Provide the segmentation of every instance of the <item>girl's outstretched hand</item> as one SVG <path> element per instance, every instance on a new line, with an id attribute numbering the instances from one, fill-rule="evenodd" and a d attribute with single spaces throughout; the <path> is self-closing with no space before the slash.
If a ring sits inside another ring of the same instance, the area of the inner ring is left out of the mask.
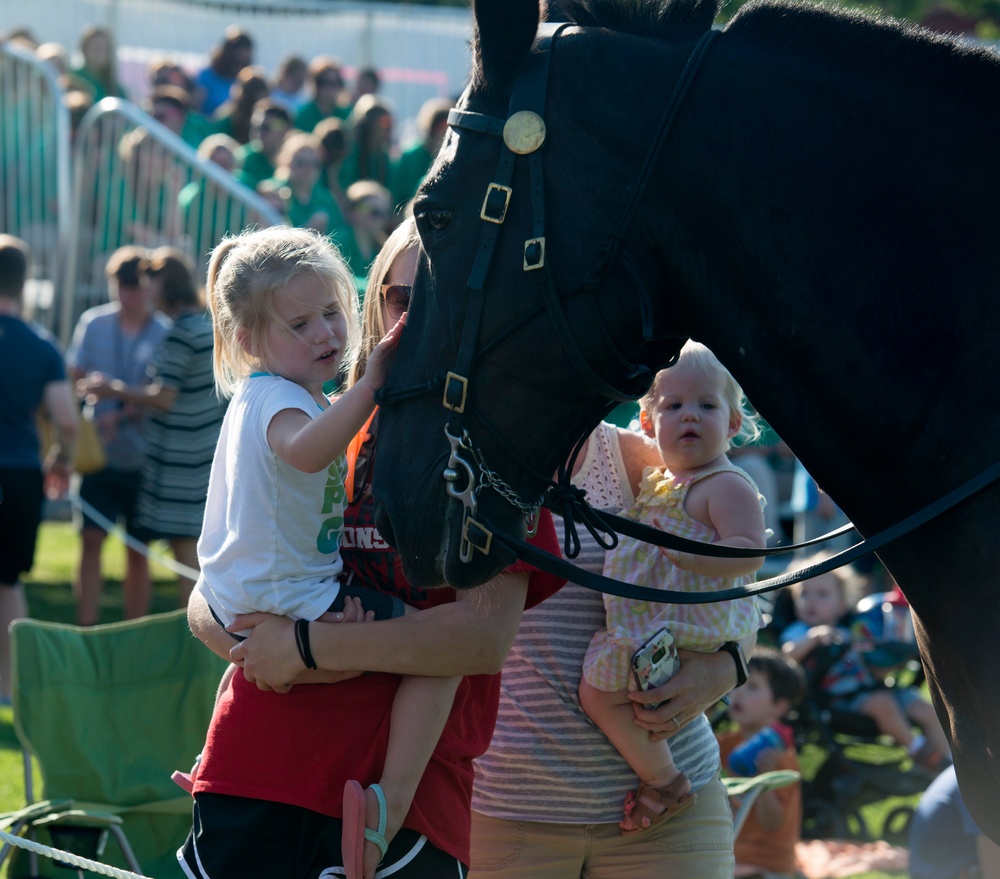
<path id="1" fill-rule="evenodd" d="M 406 322 L 407 314 L 404 312 L 392 328 L 388 331 L 369 356 L 365 369 L 364 377 L 374 390 L 380 388 L 385 384 L 389 367 L 393 358 Z"/>

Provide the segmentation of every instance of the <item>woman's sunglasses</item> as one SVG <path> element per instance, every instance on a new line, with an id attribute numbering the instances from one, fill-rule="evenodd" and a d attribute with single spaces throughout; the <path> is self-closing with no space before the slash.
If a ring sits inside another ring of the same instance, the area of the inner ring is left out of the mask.
<path id="1" fill-rule="evenodd" d="M 412 291 L 412 285 L 388 284 L 382 284 L 382 297 L 385 304 L 386 308 L 390 315 L 397 319 L 409 308 Z"/>

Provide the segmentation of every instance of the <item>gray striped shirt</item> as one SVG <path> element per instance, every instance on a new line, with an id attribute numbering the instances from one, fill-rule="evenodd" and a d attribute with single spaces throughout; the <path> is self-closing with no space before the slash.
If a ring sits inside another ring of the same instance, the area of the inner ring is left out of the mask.
<path id="1" fill-rule="evenodd" d="M 582 710 L 577 694 L 585 652 L 594 633 L 606 625 L 602 594 L 568 583 L 561 591 L 524 614 L 518 634 L 503 670 L 498 718 L 490 749 L 476 761 L 472 809 L 494 818 L 562 823 L 607 823 L 621 820 L 624 795 L 638 785 L 634 772 Z M 579 476 L 574 480 L 597 506 L 617 512 L 633 502 L 614 426 L 603 424 L 594 432 Z M 669 740 L 675 761 L 697 790 L 718 774 L 719 750 L 709 722 L 703 715 Z M 587 533 L 581 533 L 582 551 L 574 563 L 600 574 L 605 553 Z"/>

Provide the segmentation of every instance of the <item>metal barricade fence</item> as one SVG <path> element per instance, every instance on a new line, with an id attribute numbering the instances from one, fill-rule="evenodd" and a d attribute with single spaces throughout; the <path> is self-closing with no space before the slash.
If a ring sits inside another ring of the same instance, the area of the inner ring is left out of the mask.
<path id="1" fill-rule="evenodd" d="M 0 231 L 22 238 L 31 246 L 33 253 L 33 273 L 26 292 L 28 314 L 47 324 L 63 259 L 71 236 L 70 133 L 70 113 L 62 101 L 62 92 L 56 71 L 25 48 L 12 42 L 0 45 Z"/>
<path id="2" fill-rule="evenodd" d="M 221 238 L 250 226 L 261 227 L 285 223 L 280 213 L 260 195 L 239 183 L 229 172 L 198 155 L 189 145 L 130 101 L 107 97 L 89 110 L 80 123 L 74 148 L 72 217 L 74 232 L 69 245 L 58 326 L 60 335 L 65 341 L 83 310 L 107 300 L 107 285 L 104 271 L 108 257 L 120 246 L 133 245 L 149 248 L 170 245 L 183 251 L 196 263 L 203 281 L 209 253 Z"/>

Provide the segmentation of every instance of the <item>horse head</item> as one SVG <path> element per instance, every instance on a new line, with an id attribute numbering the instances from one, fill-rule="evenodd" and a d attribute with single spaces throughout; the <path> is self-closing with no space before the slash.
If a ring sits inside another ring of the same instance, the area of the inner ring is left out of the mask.
<path id="1" fill-rule="evenodd" d="M 474 74 L 451 119 L 451 129 L 413 208 L 425 253 L 417 272 L 408 322 L 383 399 L 374 487 L 379 531 L 401 551 L 407 576 L 414 584 L 470 587 L 483 582 L 514 561 L 511 552 L 490 541 L 493 533 L 521 536 L 553 473 L 575 445 L 618 401 L 641 396 L 655 372 L 679 350 L 684 338 L 661 333 L 665 281 L 654 240 L 630 226 L 630 203 L 649 195 L 636 176 L 655 136 L 659 112 L 651 114 L 640 90 L 599 99 L 593 73 L 632 52 L 638 69 L 649 60 L 650 85 L 670 93 L 696 36 L 709 30 L 715 6 L 691 4 L 697 20 L 675 51 L 676 63 L 651 60 L 666 44 L 643 35 L 650 23 L 632 23 L 636 34 L 614 34 L 572 24 L 556 38 L 544 37 L 537 0 L 479 0 L 475 4 Z M 574 222 L 547 226 L 547 212 Z"/>

